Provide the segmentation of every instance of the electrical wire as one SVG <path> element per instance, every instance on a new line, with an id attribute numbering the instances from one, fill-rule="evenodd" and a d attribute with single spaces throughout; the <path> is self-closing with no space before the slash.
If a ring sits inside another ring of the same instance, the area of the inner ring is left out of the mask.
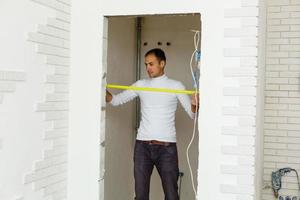
<path id="1" fill-rule="evenodd" d="M 190 61 L 190 68 L 194 83 L 195 92 L 196 98 L 195 97 L 196 103 L 196 108 L 194 121 L 193 130 L 192 136 L 190 141 L 187 147 L 186 152 L 187 161 L 190 173 L 191 180 L 193 191 L 195 195 L 195 199 L 197 196 L 197 192 L 195 186 L 193 174 L 193 171 L 191 167 L 189 155 L 189 150 L 194 140 L 196 132 L 196 128 L 198 115 L 198 95 L 199 87 L 197 78 L 195 74 L 193 70 L 193 60 L 195 56 L 196 52 L 197 53 L 199 54 L 200 52 L 198 49 L 200 37 L 200 31 L 196 31 L 192 30 L 194 33 L 195 31 L 194 38 L 194 45 L 195 49 L 192 54 Z M 200 71 L 200 60 L 197 54 L 196 61 L 196 67 L 199 67 L 199 71 Z M 200 78 L 200 73 L 199 72 L 199 76 L 198 78 Z"/>

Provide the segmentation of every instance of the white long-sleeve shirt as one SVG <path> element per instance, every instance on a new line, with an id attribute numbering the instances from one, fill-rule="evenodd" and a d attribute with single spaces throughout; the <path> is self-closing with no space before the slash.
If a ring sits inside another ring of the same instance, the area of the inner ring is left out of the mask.
<path id="1" fill-rule="evenodd" d="M 194 119 L 195 115 L 191 110 L 191 100 L 187 94 L 178 94 L 158 92 L 142 91 L 126 90 L 116 95 L 112 95 L 113 97 L 110 103 L 111 105 L 115 106 L 123 104 L 133 99 L 138 96 L 140 98 L 141 106 L 141 118 L 140 125 L 138 129 L 137 140 L 156 140 L 168 142 L 176 142 L 175 115 L 178 100 L 188 114 L 191 119 Z M 131 86 L 141 87 L 162 88 L 185 90 L 185 86 L 179 81 L 174 80 L 168 78 L 165 74 L 158 77 L 139 80 Z"/>

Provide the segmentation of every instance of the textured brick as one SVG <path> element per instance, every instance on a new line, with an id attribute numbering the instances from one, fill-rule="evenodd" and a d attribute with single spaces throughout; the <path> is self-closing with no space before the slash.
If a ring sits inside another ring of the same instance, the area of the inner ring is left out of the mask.
<path id="1" fill-rule="evenodd" d="M 270 64 L 266 66 L 266 71 L 284 71 L 288 70 L 289 66 L 287 65 L 272 65 Z"/>
<path id="2" fill-rule="evenodd" d="M 38 28 L 38 32 L 43 34 L 48 35 L 55 37 L 57 37 L 63 39 L 69 40 L 70 38 L 70 36 L 68 32 L 52 27 L 51 26 L 39 25 Z"/>
<path id="3" fill-rule="evenodd" d="M 300 24 L 300 23 L 299 19 L 295 18 L 290 18 L 292 19 L 281 19 L 281 24 Z"/>
<path id="4" fill-rule="evenodd" d="M 0 92 L 14 92 L 16 89 L 16 84 L 14 82 L 0 81 Z"/>
<path id="5" fill-rule="evenodd" d="M 280 64 L 290 64 L 291 65 L 300 64 L 300 58 L 281 58 L 280 60 Z"/>
<path id="6" fill-rule="evenodd" d="M 252 77 L 257 75 L 257 69 L 252 67 L 253 68 L 247 67 L 243 67 L 241 68 L 226 68 L 224 71 L 224 76 L 227 77 Z"/>
<path id="7" fill-rule="evenodd" d="M 50 176 L 48 178 L 39 180 L 34 183 L 34 186 L 35 190 L 38 190 L 43 188 L 49 185 L 55 184 L 55 183 L 66 180 L 67 176 L 66 172 L 61 172 L 61 173 Z"/>
<path id="8" fill-rule="evenodd" d="M 245 17 L 241 18 L 241 22 L 242 26 L 246 27 L 249 26 L 257 26 L 258 22 L 258 17 L 256 16 L 251 16 L 249 17 Z"/>
<path id="9" fill-rule="evenodd" d="M 255 76 L 251 76 L 253 77 L 243 77 L 239 78 L 239 82 L 240 86 L 244 87 L 245 85 L 245 87 L 252 86 L 257 86 L 257 78 L 256 80 Z"/>
<path id="10" fill-rule="evenodd" d="M 50 102 L 52 103 L 48 102 L 50 103 L 41 103 L 37 104 L 36 109 L 38 111 L 57 111 L 68 110 L 68 103 L 62 102 Z"/>
<path id="11" fill-rule="evenodd" d="M 246 96 L 248 97 L 241 97 L 243 96 L 239 97 L 239 102 L 240 106 L 255 106 L 256 104 L 256 98 L 254 97 L 250 97 Z"/>
<path id="12" fill-rule="evenodd" d="M 258 31 L 256 27 L 248 27 L 244 28 L 229 28 L 224 30 L 225 37 L 239 37 L 252 36 L 256 36 L 258 33 Z"/>
<path id="13" fill-rule="evenodd" d="M 243 7 L 252 6 L 258 6 L 259 5 L 259 1 L 257 0 L 241 0 L 241 3 Z"/>
<path id="14" fill-rule="evenodd" d="M 295 130 L 299 131 L 300 129 L 300 124 L 290 124 L 284 123 L 286 124 L 278 124 L 278 129 L 281 130 Z"/>
<path id="15" fill-rule="evenodd" d="M 67 49 L 57 47 L 53 46 L 46 45 L 42 44 L 38 44 L 37 52 L 41 54 L 52 55 L 54 55 L 64 57 L 69 57 L 69 50 Z"/>
<path id="16" fill-rule="evenodd" d="M 265 95 L 269 97 L 287 97 L 288 95 L 288 91 L 265 91 Z"/>
<path id="17" fill-rule="evenodd" d="M 300 56 L 300 52 L 289 52 L 289 57 L 294 58 L 299 58 Z"/>
<path id="18" fill-rule="evenodd" d="M 228 165 L 224 165 L 220 167 L 222 168 L 221 169 L 222 173 L 229 174 L 248 175 L 253 175 L 254 173 L 254 167 L 250 166 L 236 166 Z"/>
<path id="19" fill-rule="evenodd" d="M 271 78 L 275 78 L 279 77 L 279 72 L 277 72 L 271 71 L 273 72 L 267 71 L 265 74 L 265 76 L 269 78 L 270 77 Z"/>
<path id="20" fill-rule="evenodd" d="M 300 16 L 300 12 L 291 12 L 290 14 L 291 18 L 299 18 Z"/>
<path id="21" fill-rule="evenodd" d="M 280 25 L 281 24 L 280 19 L 270 19 L 267 21 L 267 25 Z"/>
<path id="22" fill-rule="evenodd" d="M 66 128 L 62 128 L 58 129 L 55 129 L 50 131 L 46 131 L 45 135 L 45 139 L 51 139 L 58 138 L 67 137 L 68 133 L 68 129 Z"/>
<path id="23" fill-rule="evenodd" d="M 223 107 L 223 114 L 226 115 L 233 115 L 237 116 L 235 115 L 251 116 L 255 115 L 256 111 L 255 107 L 250 107 L 251 106 L 247 107 Z"/>
<path id="24" fill-rule="evenodd" d="M 273 26 L 268 26 L 268 31 L 273 32 L 273 31 L 278 32 L 289 31 L 290 30 L 290 26 L 286 25 L 275 25 L 277 26 L 271 25 Z M 269 35 L 268 36 L 269 38 Z"/>
<path id="25" fill-rule="evenodd" d="M 35 170 L 39 170 L 50 167 L 54 165 L 63 164 L 63 163 L 67 163 L 67 154 L 63 154 L 61 155 L 45 159 L 42 161 L 40 161 L 36 162 L 35 166 Z"/>
<path id="26" fill-rule="evenodd" d="M 30 0 L 32 1 L 43 5 L 56 10 L 61 12 L 70 13 L 70 5 L 64 3 L 60 3 L 64 1 L 62 0 L 58 0 L 60 1 L 54 0 Z"/>
<path id="27" fill-rule="evenodd" d="M 54 120 L 53 123 L 53 127 L 54 129 L 67 128 L 68 126 L 68 120 L 64 119 L 59 119 L 61 120 Z"/>
<path id="28" fill-rule="evenodd" d="M 235 88 L 227 87 L 229 88 L 224 88 L 223 93 L 226 96 L 255 96 L 256 94 L 256 89 L 253 87 L 247 87 Z"/>
<path id="29" fill-rule="evenodd" d="M 266 117 L 264 118 L 265 122 L 280 123 L 287 123 L 287 118 L 285 117 Z"/>
<path id="30" fill-rule="evenodd" d="M 254 147 L 252 146 L 247 146 L 243 145 L 245 146 L 223 146 L 222 149 L 222 153 L 226 154 L 235 155 L 254 155 Z"/>
<path id="31" fill-rule="evenodd" d="M 59 146 L 67 146 L 68 140 L 68 138 L 66 137 L 56 137 L 58 138 L 54 138 L 53 141 L 53 145 L 54 147 Z"/>
<path id="32" fill-rule="evenodd" d="M 292 52 L 296 51 L 300 51 L 300 45 L 281 45 L 280 48 L 281 51 L 292 51 Z"/>
<path id="33" fill-rule="evenodd" d="M 292 32 L 281 32 L 282 39 L 283 38 L 299 38 L 300 32 L 298 31 L 294 31 Z"/>
<path id="34" fill-rule="evenodd" d="M 287 111 L 278 111 L 278 116 L 283 116 L 296 117 L 300 117 L 300 112 L 298 111 L 289 111 L 285 110 Z"/>
<path id="35" fill-rule="evenodd" d="M 257 48 L 255 47 L 245 47 L 243 48 L 230 48 L 224 49 L 224 56 L 229 57 L 235 57 L 252 56 L 256 56 L 257 54 Z"/>
<path id="36" fill-rule="evenodd" d="M 29 33 L 28 36 L 28 40 L 32 42 L 43 44 L 45 45 L 45 44 L 56 47 L 65 48 L 69 48 L 69 44 L 66 40 L 59 38 L 43 34 L 37 33 Z"/>
<path id="37" fill-rule="evenodd" d="M 238 185 L 240 186 L 232 185 L 221 185 L 221 190 L 222 192 L 232 194 L 232 193 L 237 194 L 250 194 L 252 196 L 254 193 L 254 187 L 250 185 Z M 237 198 L 237 199 L 241 200 L 239 199 L 247 200 L 247 195 L 238 195 L 241 198 Z M 246 196 L 246 198 L 244 197 Z M 249 197 L 248 198 L 249 200 Z"/>
<path id="38" fill-rule="evenodd" d="M 300 0 L 291 0 L 291 4 L 294 5 L 300 5 Z"/>
<path id="39" fill-rule="evenodd" d="M 237 8 L 229 9 L 225 9 L 225 17 L 245 17 L 258 16 L 258 8 L 254 7 L 246 7 L 244 8 Z"/>
<path id="40" fill-rule="evenodd" d="M 294 6 L 282 6 L 281 9 L 283 11 L 289 11 L 287 12 L 295 11 L 299 11 L 300 13 L 300 6 L 292 5 Z"/>
<path id="41" fill-rule="evenodd" d="M 0 93 L 0 104 L 3 103 L 3 99 L 4 95 L 3 93 Z"/>
<path id="42" fill-rule="evenodd" d="M 264 112 L 265 116 L 278 116 L 278 112 L 275 110 L 265 110 Z"/>
<path id="43" fill-rule="evenodd" d="M 50 102 L 51 101 L 55 101 L 53 102 L 58 101 L 68 101 L 69 97 L 67 94 L 55 93 L 50 93 L 52 94 L 47 94 L 46 97 L 46 101 Z"/>
<path id="44" fill-rule="evenodd" d="M 275 103 L 279 103 L 279 98 L 275 97 L 265 97 L 265 103 L 269 103 L 274 104 Z"/>
<path id="45" fill-rule="evenodd" d="M 267 39 L 267 44 L 289 44 L 289 40 L 287 39 L 283 39 L 279 38 L 281 39 Z"/>
<path id="46" fill-rule="evenodd" d="M 70 64 L 69 58 L 62 57 L 58 56 L 48 55 L 46 61 L 47 59 L 47 64 L 54 65 L 69 66 Z"/>
<path id="47" fill-rule="evenodd" d="M 293 104 L 300 104 L 300 99 L 298 98 L 280 98 L 279 101 L 280 103 Z"/>
<path id="48" fill-rule="evenodd" d="M 267 56 L 266 60 L 266 64 L 269 65 L 278 65 L 279 63 L 279 58 L 268 58 Z"/>
<path id="49" fill-rule="evenodd" d="M 283 137 L 287 136 L 287 131 L 281 130 L 267 130 L 267 128 L 264 132 L 265 136 L 276 136 Z"/>
<path id="50" fill-rule="evenodd" d="M 62 12 L 58 12 L 56 16 L 56 19 L 69 23 L 70 23 L 71 19 L 71 16 L 68 14 Z"/>
<path id="51" fill-rule="evenodd" d="M 277 13 L 268 13 L 268 16 L 267 17 L 271 19 L 278 19 L 289 18 L 289 12 L 281 12 Z"/>
<path id="52" fill-rule="evenodd" d="M 63 181 L 56 183 L 49 186 L 46 186 L 45 189 L 45 194 L 47 195 L 52 194 L 52 193 L 57 191 L 66 190 L 67 181 L 66 183 L 66 181 Z"/>
<path id="53" fill-rule="evenodd" d="M 49 176 L 53 175 L 58 174 L 62 171 L 66 171 L 67 167 L 66 164 L 58 164 L 60 165 L 55 165 L 50 167 L 38 170 L 35 173 L 27 175 L 25 178 L 25 182 L 26 184 L 31 182 L 47 178 Z"/>
<path id="54" fill-rule="evenodd" d="M 55 66 L 55 69 L 54 74 L 57 75 L 69 75 L 70 73 L 70 69 L 66 67 L 59 66 Z"/>
<path id="55" fill-rule="evenodd" d="M 268 37 L 269 38 L 280 38 L 281 35 L 280 32 L 269 32 L 267 33 Z M 267 51 L 274 51 L 279 50 L 279 46 L 277 45 L 268 45 L 267 47 Z"/>
<path id="56" fill-rule="evenodd" d="M 228 126 L 226 127 L 222 127 L 222 134 L 227 135 L 246 135 L 250 136 L 255 135 L 255 130 L 254 128 L 244 127 L 232 127 Z"/>
<path id="57" fill-rule="evenodd" d="M 297 85 L 280 85 L 280 89 L 278 90 L 296 91 L 299 91 L 299 86 Z"/>
<path id="58" fill-rule="evenodd" d="M 269 0 L 268 3 L 268 5 L 273 6 L 290 5 L 289 4 L 289 0 Z"/>
<path id="59" fill-rule="evenodd" d="M 0 81 L 24 81 L 26 79 L 25 74 L 24 72 L 7 71 L 6 71 L 0 71 Z"/>
<path id="60" fill-rule="evenodd" d="M 300 38 L 291 38 L 290 40 L 290 44 L 300 44 Z"/>
<path id="61" fill-rule="evenodd" d="M 289 82 L 287 83 L 292 84 L 299 84 L 300 83 L 299 78 L 289 78 Z"/>
<path id="62" fill-rule="evenodd" d="M 289 110 L 295 111 L 296 110 L 300 110 L 300 105 L 289 105 Z"/>
<path id="63" fill-rule="evenodd" d="M 56 28 L 59 29 L 66 31 L 68 31 L 69 33 L 70 29 L 70 24 L 66 22 L 62 21 L 52 18 L 50 18 L 49 20 L 48 18 L 48 23 L 47 23 L 48 25 Z"/>
<path id="64" fill-rule="evenodd" d="M 270 6 L 268 7 L 267 8 L 267 12 L 280 12 L 281 11 L 281 7 L 279 6 Z"/>
<path id="65" fill-rule="evenodd" d="M 59 146 L 55 148 L 50 150 L 46 150 L 45 153 L 45 157 L 46 159 L 54 157 L 63 155 L 67 153 L 67 146 Z"/>
<path id="66" fill-rule="evenodd" d="M 47 82 L 50 83 L 67 83 L 68 81 L 68 76 L 60 75 L 48 75 L 47 78 Z"/>

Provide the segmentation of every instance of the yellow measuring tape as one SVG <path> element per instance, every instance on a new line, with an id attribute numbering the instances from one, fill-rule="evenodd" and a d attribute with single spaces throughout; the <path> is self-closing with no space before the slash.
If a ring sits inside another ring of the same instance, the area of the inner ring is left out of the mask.
<path id="1" fill-rule="evenodd" d="M 197 92 L 190 90 L 179 90 L 175 89 L 161 88 L 155 88 L 143 87 L 129 86 L 115 85 L 111 84 L 107 84 L 106 87 L 109 88 L 116 89 L 120 89 L 129 90 L 127 89 L 134 90 L 144 91 L 161 92 L 171 93 L 184 94 L 193 94 Z"/>

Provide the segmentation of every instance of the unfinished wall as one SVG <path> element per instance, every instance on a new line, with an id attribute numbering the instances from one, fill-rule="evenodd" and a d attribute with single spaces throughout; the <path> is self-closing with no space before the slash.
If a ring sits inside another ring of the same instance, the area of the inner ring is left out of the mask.
<path id="1" fill-rule="evenodd" d="M 136 133 L 135 126 L 135 101 L 132 101 L 117 107 L 110 105 L 106 105 L 106 122 L 105 163 L 105 189 L 104 193 L 105 199 L 110 200 L 118 199 L 121 197 L 125 199 L 134 199 L 133 166 L 133 150 Z M 111 84 L 130 85 L 136 81 L 136 66 L 135 61 L 136 55 L 136 47 L 135 18 L 109 18 L 108 23 L 108 33 L 107 82 Z M 110 90 L 111 93 L 116 94 L 122 91 L 119 90 Z"/>
<path id="2" fill-rule="evenodd" d="M 67 86 L 69 50 L 68 43 L 69 37 L 70 1 L 66 0 L 41 1 L 37 0 L 33 1 L 1 1 L 1 23 L 5 28 L 0 32 L 1 44 L 0 51 L 2 56 L 0 63 L 1 106 L 0 121 L 1 160 L 0 169 L 0 199 L 17 200 L 66 199 L 66 169 L 67 157 L 66 153 L 68 118 L 67 112 L 68 102 Z"/>
<path id="3" fill-rule="evenodd" d="M 284 167 L 291 167 L 296 169 L 299 174 L 300 166 L 300 97 L 299 93 L 300 63 L 300 0 L 280 0 L 282 1 L 269 0 L 267 3 L 267 53 L 265 95 L 265 119 L 264 142 L 264 178 L 265 186 L 270 186 L 271 182 L 271 172 Z M 283 188 L 280 192 L 284 197 L 287 195 L 300 197 L 297 184 L 297 180 L 293 172 L 287 176 L 283 178 Z M 262 199 L 267 200 L 275 199 L 271 189 L 264 189 Z"/>

